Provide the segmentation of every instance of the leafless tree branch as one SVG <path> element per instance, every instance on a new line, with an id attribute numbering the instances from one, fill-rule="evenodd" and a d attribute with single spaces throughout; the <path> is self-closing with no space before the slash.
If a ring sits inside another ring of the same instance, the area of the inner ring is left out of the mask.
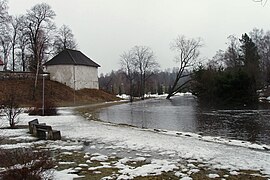
<path id="1" fill-rule="evenodd" d="M 187 84 L 188 83 L 180 84 L 179 86 L 179 80 L 183 78 L 188 76 L 186 73 L 189 68 L 194 66 L 197 62 L 199 55 L 200 55 L 199 48 L 202 47 L 202 41 L 200 38 L 196 39 L 190 38 L 192 39 L 189 39 L 182 35 L 183 36 L 178 36 L 171 44 L 171 48 L 172 50 L 177 52 L 177 54 L 175 58 L 175 60 L 178 64 L 179 65 L 177 74 L 175 80 L 171 89 L 167 97 L 167 99 L 168 99 L 180 90 L 183 86 Z"/>

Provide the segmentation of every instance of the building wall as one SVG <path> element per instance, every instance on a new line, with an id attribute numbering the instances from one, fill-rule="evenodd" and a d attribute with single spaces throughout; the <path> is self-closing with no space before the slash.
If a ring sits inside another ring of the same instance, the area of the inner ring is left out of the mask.
<path id="1" fill-rule="evenodd" d="M 46 67 L 46 71 L 50 73 L 50 76 L 51 80 L 57 81 L 66 85 L 76 90 L 82 89 L 85 88 L 95 89 L 99 89 L 98 82 L 98 68 L 89 66 L 73 65 L 51 65 Z"/>
<path id="2" fill-rule="evenodd" d="M 3 71 L 3 67 L 5 66 L 0 65 L 0 71 Z"/>

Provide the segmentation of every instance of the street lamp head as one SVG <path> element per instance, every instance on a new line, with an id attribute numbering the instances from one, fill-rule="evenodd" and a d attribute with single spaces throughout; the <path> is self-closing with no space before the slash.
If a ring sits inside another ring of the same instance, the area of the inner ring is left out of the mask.
<path id="1" fill-rule="evenodd" d="M 49 76 L 49 73 L 45 73 L 41 74 L 42 77 L 46 77 Z"/>

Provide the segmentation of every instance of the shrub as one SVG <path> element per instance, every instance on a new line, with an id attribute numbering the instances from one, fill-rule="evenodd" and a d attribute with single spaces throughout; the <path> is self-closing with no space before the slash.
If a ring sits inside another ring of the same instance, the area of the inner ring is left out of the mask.
<path id="1" fill-rule="evenodd" d="M 0 172 L 0 179 L 16 180 L 19 179 L 36 180 L 47 179 L 51 179 L 52 174 L 50 170 L 54 167 L 54 163 L 51 158 L 49 154 L 49 152 L 43 151 L 34 151 L 31 149 L 26 149 L 20 148 L 22 149 L 6 150 L 1 150 L 0 153 L 0 167 L 4 167 L 4 170 Z"/>
<path id="2" fill-rule="evenodd" d="M 15 128 L 16 124 L 19 122 L 18 118 L 17 118 L 20 113 L 21 115 L 22 110 L 19 106 L 17 99 L 17 97 L 18 95 L 12 92 L 9 94 L 7 94 L 3 102 L 1 102 L 0 109 L 0 113 L 2 109 L 2 113 L 6 116 L 11 128 Z"/>
<path id="3" fill-rule="evenodd" d="M 223 71 L 218 70 L 201 68 L 195 72 L 193 76 L 192 91 L 199 99 L 201 102 L 213 105 L 226 105 L 224 106 L 231 105 L 237 106 L 248 105 L 256 105 L 258 101 L 258 97 L 256 92 L 256 88 L 254 88 L 253 84 L 253 80 L 246 71 L 242 69 L 234 70 L 227 69 Z"/>
<path id="4" fill-rule="evenodd" d="M 44 108 L 44 115 L 47 116 L 53 115 L 57 115 L 57 110 L 55 104 L 49 101 L 45 101 Z M 42 103 L 39 103 L 39 102 L 35 104 L 34 105 L 32 109 L 30 109 L 29 114 L 30 115 L 43 115 L 42 108 Z"/>

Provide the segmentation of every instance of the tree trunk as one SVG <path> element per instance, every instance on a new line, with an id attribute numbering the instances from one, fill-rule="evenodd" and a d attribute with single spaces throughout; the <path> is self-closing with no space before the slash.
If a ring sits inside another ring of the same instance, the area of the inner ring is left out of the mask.
<path id="1" fill-rule="evenodd" d="M 39 59 L 38 57 L 36 70 L 35 79 L 33 93 L 33 100 L 35 99 L 35 95 L 37 86 L 39 71 L 39 68 L 40 64 L 39 66 L 40 62 L 39 64 Z"/>
<path id="2" fill-rule="evenodd" d="M 11 120 L 10 125 L 11 129 L 14 129 L 15 127 L 15 125 L 14 120 Z"/>
<path id="3" fill-rule="evenodd" d="M 130 102 L 133 102 L 133 83 L 131 79 L 130 82 Z"/>
<path id="4" fill-rule="evenodd" d="M 175 92 L 175 89 L 179 80 L 178 78 L 177 78 L 174 83 L 166 98 L 166 99 L 170 99 L 170 97 L 172 97 Z"/>
<path id="5" fill-rule="evenodd" d="M 14 73 L 15 69 L 15 44 L 13 44 L 12 47 L 12 62 L 13 64 L 12 65 L 12 69 Z"/>
<path id="6" fill-rule="evenodd" d="M 143 96 L 142 98 L 144 101 L 144 97 L 146 92 L 145 93 L 146 85 L 146 76 L 144 72 L 143 77 Z"/>
<path id="7" fill-rule="evenodd" d="M 173 96 L 172 93 L 169 93 L 166 98 L 167 99 L 169 99 Z"/>
<path id="8" fill-rule="evenodd" d="M 145 92 L 144 87 L 144 75 L 145 74 L 141 73 L 141 79 L 140 77 L 141 84 L 140 82 L 141 85 L 140 96 L 143 101 L 144 99 L 144 92 L 145 94 L 144 90 Z"/>
<path id="9" fill-rule="evenodd" d="M 25 56 L 23 51 L 21 56 L 22 60 L 22 66 L 23 70 L 22 68 L 23 72 L 25 72 L 26 68 L 25 57 L 23 56 Z"/>

